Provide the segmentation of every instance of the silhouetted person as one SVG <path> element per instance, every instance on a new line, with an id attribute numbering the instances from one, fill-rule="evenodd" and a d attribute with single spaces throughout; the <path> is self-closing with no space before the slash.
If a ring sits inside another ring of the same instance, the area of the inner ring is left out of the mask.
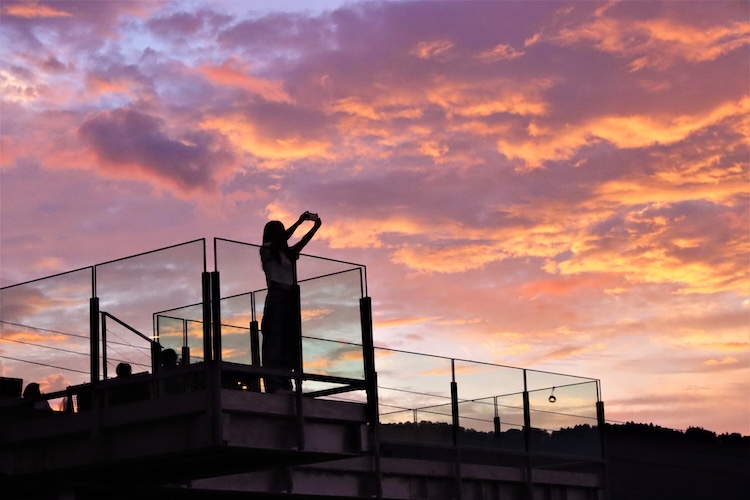
<path id="1" fill-rule="evenodd" d="M 184 374 L 180 373 L 179 375 L 175 375 L 162 379 L 162 385 L 166 394 L 177 394 L 185 392 L 185 385 Z M 178 357 L 176 351 L 173 349 L 165 349 L 161 354 L 161 368 L 163 373 L 175 372 L 178 367 Z"/>
<path id="2" fill-rule="evenodd" d="M 28 407 L 35 412 L 51 412 L 52 410 L 47 400 L 42 398 L 42 394 L 38 383 L 32 382 L 27 385 L 23 392 L 23 399 L 29 403 Z"/>
<path id="3" fill-rule="evenodd" d="M 109 401 L 111 405 L 116 405 L 149 399 L 149 390 L 148 385 L 141 380 L 133 380 L 132 367 L 129 363 L 122 362 L 117 365 L 116 370 L 116 379 L 117 383 L 109 391 Z"/>
<path id="4" fill-rule="evenodd" d="M 128 363 L 119 363 L 116 368 L 116 374 L 117 378 L 127 377 L 132 375 L 132 366 Z"/>
<path id="5" fill-rule="evenodd" d="M 270 368 L 293 370 L 298 366 L 300 354 L 299 349 L 299 311 L 298 298 L 294 290 L 296 283 L 296 262 L 301 251 L 321 226 L 321 219 L 315 214 L 305 211 L 293 225 L 286 229 L 280 221 L 270 221 L 265 225 L 260 256 L 268 288 L 261 328 L 263 333 L 262 354 L 263 366 Z M 291 379 L 284 377 L 264 376 L 266 392 L 271 393 L 282 391 L 292 391 Z M 307 220 L 315 222 L 313 226 L 297 243 L 290 247 L 288 241 L 300 225 Z"/>
<path id="6" fill-rule="evenodd" d="M 161 368 L 173 368 L 177 367 L 178 356 L 174 349 L 166 349 L 161 352 Z"/>

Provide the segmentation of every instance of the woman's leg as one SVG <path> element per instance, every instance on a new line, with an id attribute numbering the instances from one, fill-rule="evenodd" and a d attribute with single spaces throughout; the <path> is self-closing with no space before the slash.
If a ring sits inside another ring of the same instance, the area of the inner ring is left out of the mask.
<path id="1" fill-rule="evenodd" d="M 284 361 L 284 332 L 288 314 L 286 310 L 284 293 L 277 291 L 269 291 L 266 299 L 264 313 L 261 325 L 263 335 L 262 348 L 262 363 L 264 367 L 277 369 L 286 368 Z M 291 382 L 287 377 L 267 376 L 264 379 L 266 393 L 272 393 L 284 389 L 291 390 Z"/>

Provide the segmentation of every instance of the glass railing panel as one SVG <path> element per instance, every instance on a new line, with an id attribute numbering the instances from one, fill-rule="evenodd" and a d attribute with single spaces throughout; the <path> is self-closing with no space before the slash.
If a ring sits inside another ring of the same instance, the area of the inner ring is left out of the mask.
<path id="1" fill-rule="evenodd" d="M 418 442 L 421 444 L 444 445 L 453 445 L 453 428 L 452 405 L 448 403 L 446 404 L 417 409 L 416 411 Z"/>
<path id="2" fill-rule="evenodd" d="M 359 275 L 357 280 L 363 290 L 357 292 L 358 298 L 363 296 L 366 289 L 364 282 L 364 266 L 352 263 L 329 259 L 316 256 L 301 254 L 297 264 L 297 280 L 300 284 L 306 281 L 332 275 L 354 271 Z"/>
<path id="3" fill-rule="evenodd" d="M 387 405 L 381 404 L 379 420 L 380 424 L 380 438 L 385 441 L 390 441 L 414 443 L 418 442 L 417 419 L 415 410 L 408 409 L 404 409 Z"/>
<path id="4" fill-rule="evenodd" d="M 596 408 L 598 389 L 596 380 L 571 384 L 544 389 L 529 392 L 530 420 L 532 430 L 531 451 L 590 457 L 598 456 L 600 452 Z"/>
<path id="5" fill-rule="evenodd" d="M 245 328 L 249 328 L 253 315 L 253 293 L 247 293 L 243 294 L 221 298 L 221 319 L 222 325 L 231 325 L 235 327 Z"/>
<path id="6" fill-rule="evenodd" d="M 455 360 L 455 377 L 457 385 L 459 401 L 482 399 L 490 397 L 519 393 L 524 390 L 523 369 L 463 360 Z"/>
<path id="7" fill-rule="evenodd" d="M 459 421 L 458 444 L 462 446 L 481 447 L 495 447 L 496 443 L 495 428 L 496 422 L 495 417 L 497 408 L 494 403 L 494 398 L 487 398 L 469 401 L 459 401 L 458 407 Z"/>
<path id="8" fill-rule="evenodd" d="M 499 433 L 497 437 L 499 443 L 498 446 L 503 449 L 519 451 L 523 451 L 525 447 L 523 435 L 524 421 L 524 413 L 523 392 L 505 395 L 493 398 L 493 403 L 497 408 Z"/>
<path id="9" fill-rule="evenodd" d="M 523 409 L 523 393 L 519 393 L 467 401 L 459 401 L 458 409 L 459 413 L 459 425 L 458 442 L 460 446 L 496 448 L 519 451 L 524 451 L 523 428 L 524 424 Z"/>
<path id="10" fill-rule="evenodd" d="M 156 331 L 156 338 L 162 346 L 169 343 L 168 348 L 174 349 L 182 356 L 183 351 L 187 354 L 189 363 L 195 363 L 203 361 L 203 318 L 202 303 L 155 312 L 154 319 Z M 182 330 L 182 341 L 187 343 L 175 346 L 176 330 Z M 162 328 L 168 329 L 162 334 Z M 178 321 L 181 326 L 176 327 Z M 163 335 L 168 337 L 162 339 Z M 186 346 L 188 350 L 182 349 Z"/>
<path id="11" fill-rule="evenodd" d="M 527 388 L 528 392 L 549 389 L 549 388 L 586 382 L 596 381 L 594 379 L 550 372 L 539 371 L 526 369 Z"/>
<path id="12" fill-rule="evenodd" d="M 222 322 L 222 333 L 221 337 L 222 343 L 222 360 L 230 362 L 249 365 L 252 364 L 252 356 L 249 326 L 245 328 L 227 325 Z"/>
<path id="13" fill-rule="evenodd" d="M 415 444 L 436 445 L 452 445 L 453 439 L 451 403 L 422 408 L 406 409 L 384 404 L 380 404 L 380 435 L 382 440 Z"/>
<path id="14" fill-rule="evenodd" d="M 303 337 L 302 342 L 303 364 L 303 373 L 310 374 L 339 377 L 360 380 L 364 380 L 364 367 L 362 346 L 358 345 L 327 340 L 308 338 Z"/>
<path id="15" fill-rule="evenodd" d="M 155 317 L 156 323 L 156 339 L 163 349 L 173 349 L 180 355 L 182 348 L 185 344 L 186 330 L 187 325 L 185 319 L 161 315 Z"/>
<path id="16" fill-rule="evenodd" d="M 341 273 L 322 277 L 300 282 L 300 299 L 303 337 L 308 337 L 354 343 L 362 343 L 362 336 L 360 314 L 361 282 L 361 276 L 358 270 L 351 270 Z"/>
<path id="17" fill-rule="evenodd" d="M 261 264 L 258 245 L 244 243 L 216 238 L 214 242 L 215 249 L 216 269 L 220 274 L 221 295 L 222 299 L 259 290 L 266 288 L 265 276 Z"/>
<path id="18" fill-rule="evenodd" d="M 97 265 L 95 269 L 96 277 L 96 292 L 99 299 L 100 310 L 108 313 L 144 335 L 155 338 L 157 335 L 154 317 L 156 313 L 181 309 L 189 310 L 191 314 L 202 309 L 202 274 L 205 269 L 205 245 L 203 239 L 182 244 Z M 169 316 L 180 317 L 174 313 Z M 181 349 L 175 349 L 179 354 Z"/>
<path id="19" fill-rule="evenodd" d="M 189 346 L 188 359 L 190 364 L 202 362 L 204 361 L 204 354 L 203 339 L 204 325 L 203 321 L 197 320 L 186 320 L 187 328 L 188 348 Z"/>
<path id="20" fill-rule="evenodd" d="M 381 417 L 389 412 L 388 408 L 409 409 L 415 410 L 420 408 L 433 407 L 450 403 L 451 399 L 451 359 L 380 348 L 375 348 L 375 362 L 378 375 L 378 388 Z"/>
<path id="21" fill-rule="evenodd" d="M 92 268 L 87 268 L 0 289 L 0 376 L 23 379 L 23 387 L 32 382 L 40 383 L 41 392 L 46 393 L 64 390 L 67 386 L 90 382 L 90 326 L 89 311 L 92 292 Z"/>
<path id="22" fill-rule="evenodd" d="M 106 359 L 106 370 L 102 369 L 102 378 L 115 378 L 117 365 L 121 363 L 130 363 L 132 374 L 152 372 L 151 341 L 143 338 L 110 318 L 106 318 L 102 325 L 102 340 L 106 339 L 105 345 L 106 353 L 102 349 L 101 354 L 103 360 Z M 173 348 L 179 356 L 181 349 L 177 346 L 168 346 L 164 348 Z"/>

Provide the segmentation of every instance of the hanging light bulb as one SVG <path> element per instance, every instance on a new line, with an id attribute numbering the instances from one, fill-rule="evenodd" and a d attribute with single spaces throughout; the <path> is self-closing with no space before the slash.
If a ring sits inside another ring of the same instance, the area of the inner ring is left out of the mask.
<path id="1" fill-rule="evenodd" d="M 555 387 L 553 387 L 550 395 L 548 399 L 548 400 L 550 403 L 554 403 L 556 402 L 556 398 L 554 395 L 554 393 Z"/>

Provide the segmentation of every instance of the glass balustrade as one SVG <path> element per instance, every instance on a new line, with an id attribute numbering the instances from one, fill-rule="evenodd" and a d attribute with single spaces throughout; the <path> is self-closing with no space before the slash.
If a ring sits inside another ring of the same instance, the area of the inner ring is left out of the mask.
<path id="1" fill-rule="evenodd" d="M 9 378 L 22 379 L 24 386 L 32 382 L 39 383 L 43 393 L 63 390 L 68 386 L 88 382 L 91 368 L 90 351 L 90 301 L 92 294 L 92 269 L 90 267 L 0 289 L 0 375 Z"/>
<path id="2" fill-rule="evenodd" d="M 112 378 L 118 363 L 130 363 L 134 373 L 153 371 L 153 342 L 163 349 L 174 349 L 186 365 L 204 361 L 205 314 L 202 277 L 205 270 L 205 241 L 198 240 L 70 272 L 0 289 L 0 374 L 8 379 L 19 378 L 40 383 L 43 392 L 49 393 L 90 382 L 91 364 L 91 297 L 98 297 L 101 327 L 97 369 L 101 378 Z M 599 384 L 598 380 L 376 347 L 373 352 L 376 373 L 380 431 L 383 441 L 436 446 L 454 446 L 589 458 L 601 456 L 597 411 Z M 303 392 L 311 396 L 364 402 L 366 377 L 360 300 L 367 296 L 365 266 L 305 255 L 298 262 L 302 340 Z M 220 286 L 211 298 L 220 311 L 221 359 L 234 370 L 222 383 L 225 388 L 260 391 L 262 323 L 267 292 L 258 246 L 224 239 L 214 239 L 214 264 L 220 275 Z M 58 396 L 51 403 L 61 407 L 65 399 Z M 254 325 L 258 325 L 257 344 L 253 341 Z"/>

